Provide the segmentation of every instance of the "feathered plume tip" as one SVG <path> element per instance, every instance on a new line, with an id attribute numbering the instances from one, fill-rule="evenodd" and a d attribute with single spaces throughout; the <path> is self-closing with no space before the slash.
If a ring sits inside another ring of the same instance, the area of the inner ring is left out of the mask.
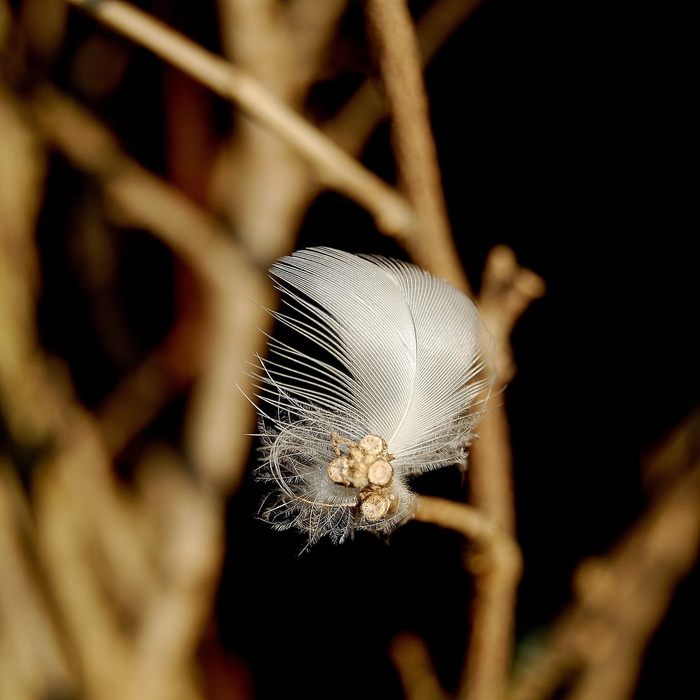
<path id="1" fill-rule="evenodd" d="M 411 264 L 375 256 L 359 256 L 320 246 L 299 251 L 276 262 L 269 271 L 282 295 L 283 309 L 272 314 L 293 339 L 270 338 L 268 359 L 262 359 L 256 374 L 263 456 L 257 475 L 276 487 L 263 506 L 264 517 L 279 529 L 294 527 L 307 533 L 311 544 L 326 534 L 338 542 L 363 529 L 387 534 L 409 517 L 414 496 L 408 486 L 410 477 L 450 464 L 463 463 L 493 377 L 484 376 L 487 334 L 474 303 L 459 290 Z"/>

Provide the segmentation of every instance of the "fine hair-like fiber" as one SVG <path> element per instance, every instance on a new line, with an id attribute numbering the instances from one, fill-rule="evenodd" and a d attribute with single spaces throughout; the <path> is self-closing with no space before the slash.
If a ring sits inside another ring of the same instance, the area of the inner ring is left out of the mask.
<path id="1" fill-rule="evenodd" d="M 272 313 L 288 337 L 270 337 L 267 358 L 261 358 L 255 373 L 262 455 L 257 475 L 273 487 L 262 506 L 263 517 L 278 529 L 294 527 L 306 533 L 309 545 L 326 535 L 339 542 L 361 529 L 387 534 L 410 517 L 414 497 L 409 484 L 411 477 L 436 468 L 466 462 L 466 453 L 494 378 L 488 372 L 489 338 L 475 304 L 462 292 L 416 266 L 377 256 L 359 256 L 325 247 L 300 250 L 277 261 L 269 271 L 282 296 L 282 310 Z"/>

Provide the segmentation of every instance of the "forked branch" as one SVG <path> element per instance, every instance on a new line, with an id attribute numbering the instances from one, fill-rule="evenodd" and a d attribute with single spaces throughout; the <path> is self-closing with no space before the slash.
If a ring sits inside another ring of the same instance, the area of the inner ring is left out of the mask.
<path id="1" fill-rule="evenodd" d="M 202 47 L 136 7 L 118 0 L 101 0 L 95 3 L 84 0 L 66 0 L 86 11 L 111 29 L 131 39 L 208 87 L 224 98 L 234 102 L 249 115 L 276 134 L 299 153 L 314 169 L 322 184 L 350 197 L 371 213 L 380 231 L 403 242 L 414 237 L 417 227 L 416 217 L 405 199 L 395 190 L 341 149 L 305 119 L 279 100 L 247 72 Z"/>

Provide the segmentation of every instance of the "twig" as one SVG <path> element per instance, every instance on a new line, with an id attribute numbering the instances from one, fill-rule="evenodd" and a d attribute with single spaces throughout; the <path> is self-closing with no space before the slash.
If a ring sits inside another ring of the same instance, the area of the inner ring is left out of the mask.
<path id="1" fill-rule="evenodd" d="M 458 696 L 459 700 L 499 700 L 502 696 L 508 679 L 512 653 L 517 589 L 522 570 L 520 550 L 513 539 L 504 537 L 494 543 L 485 561 L 483 555 L 478 554 L 471 559 L 471 569 L 475 575 L 472 605 L 472 627 Z"/>
<path id="2" fill-rule="evenodd" d="M 459 697 L 478 698 L 500 698 L 505 688 L 507 666 L 510 658 L 511 641 L 517 584 L 520 578 L 522 565 L 519 547 L 510 533 L 501 528 L 481 511 L 473 506 L 433 497 L 420 496 L 417 501 L 415 519 L 459 531 L 475 546 L 471 553 L 471 569 L 475 576 L 475 595 L 469 653 Z"/>
<path id="3" fill-rule="evenodd" d="M 121 150 L 107 130 L 78 105 L 45 85 L 36 92 L 29 103 L 43 136 L 60 149 L 78 167 L 94 175 L 101 184 L 107 200 L 125 223 L 150 230 L 198 273 L 210 292 L 204 322 L 209 341 L 201 375 L 193 395 L 188 421 L 188 444 L 193 462 L 207 480 L 229 491 L 242 477 L 250 440 L 246 435 L 253 427 L 253 409 L 235 384 L 251 395 L 251 383 L 243 373 L 247 359 L 264 350 L 264 338 L 255 327 L 268 328 L 272 318 L 250 300 L 255 300 L 267 306 L 274 306 L 270 286 L 263 272 L 250 265 L 240 250 L 208 215 L 176 190 L 138 165 Z M 121 438 L 115 433 L 112 439 L 116 448 L 139 424 L 133 421 Z M 151 413 L 169 397 L 167 391 L 149 403 Z M 139 376 L 135 375 L 127 394 L 137 396 Z M 111 417 L 121 416 L 119 405 L 109 407 Z M 239 347 L 238 354 L 231 353 L 231 347 Z"/>
<path id="4" fill-rule="evenodd" d="M 421 233 L 406 240 L 407 250 L 417 263 L 467 292 L 470 288 L 453 241 L 443 196 L 436 150 L 430 127 L 427 99 L 423 83 L 420 57 L 413 21 L 404 0 L 367 0 L 366 6 L 370 25 L 377 46 L 382 77 L 388 101 L 400 180 L 404 185 L 421 225 Z"/>
<path id="5" fill-rule="evenodd" d="M 515 539 L 514 507 L 512 489 L 512 460 L 508 422 L 503 401 L 485 411 L 479 429 L 480 438 L 471 446 L 471 466 L 469 472 L 471 505 L 421 497 L 417 502 L 416 518 L 460 531 L 481 548 L 471 558 L 471 567 L 475 576 L 471 635 L 459 695 L 460 700 L 498 700 L 505 692 L 512 654 L 517 590 L 522 568 L 521 555 Z M 482 289 L 489 321 L 500 330 L 495 342 L 507 356 L 510 331 L 527 304 L 537 295 L 525 292 L 543 292 L 542 282 L 535 274 L 519 267 L 511 250 L 501 247 L 494 250 L 487 263 Z M 523 277 L 530 281 L 528 285 L 518 284 Z"/>
<path id="6" fill-rule="evenodd" d="M 515 542 L 515 514 L 512 479 L 512 459 L 508 421 L 503 400 L 503 373 L 497 363 L 498 375 L 496 389 L 498 403 L 485 410 L 479 428 L 479 437 L 471 447 L 471 465 L 468 472 L 471 504 L 513 543 L 511 555 L 501 548 L 494 549 L 499 563 L 484 574 L 476 577 L 472 605 L 472 628 L 459 696 L 460 700 L 488 700 L 500 698 L 505 690 L 512 654 L 517 586 L 520 578 L 520 555 Z M 487 260 L 479 302 L 485 322 L 493 336 L 495 363 L 511 357 L 510 334 L 517 319 L 531 301 L 544 291 L 539 277 L 517 265 L 513 252 L 502 246 L 493 250 Z M 514 372 L 512 361 L 506 371 Z"/>
<path id="7" fill-rule="evenodd" d="M 16 697 L 45 697 L 53 692 L 67 691 L 71 685 L 66 655 L 48 605 L 27 554 L 27 546 L 32 540 L 32 533 L 26 531 L 30 520 L 29 510 L 19 507 L 21 488 L 14 477 L 13 468 L 0 458 L 0 581 L 0 617 L 2 621 L 2 634 L 10 644 L 12 654 L 2 658 L 2 667 L 0 675 L 16 675 L 22 690 Z"/>
<path id="8" fill-rule="evenodd" d="M 504 245 L 498 245 L 491 250 L 486 262 L 478 301 L 480 310 L 493 341 L 494 351 L 492 362 L 496 369 L 498 386 L 502 388 L 515 376 L 516 368 L 513 358 L 510 337 L 516 322 L 533 301 L 545 294 L 545 283 L 539 275 L 519 265 L 513 250 Z"/>
<path id="9" fill-rule="evenodd" d="M 697 558 L 700 542 L 700 463 L 696 462 L 693 470 L 681 478 L 638 522 L 620 544 L 606 557 L 584 562 L 574 575 L 578 601 L 556 623 L 542 651 L 520 674 L 509 696 L 509 700 L 543 700 L 568 686 L 567 700 L 624 700 L 632 695 L 647 643 L 665 614 L 676 585 L 691 569 Z"/>
<path id="10" fill-rule="evenodd" d="M 165 341 L 144 359 L 136 369 L 123 378 L 96 410 L 95 415 L 100 427 L 106 448 L 111 456 L 121 452 L 135 436 L 155 418 L 170 400 L 191 383 L 201 369 L 202 359 L 202 331 L 193 315 L 188 314 L 178 319 Z"/>
<path id="11" fill-rule="evenodd" d="M 401 680 L 406 700 L 447 700 L 447 695 L 440 685 L 428 652 L 424 642 L 417 636 L 406 633 L 402 633 L 393 639 L 390 648 L 390 655 Z"/>
<path id="12" fill-rule="evenodd" d="M 222 206 L 234 230 L 250 256 L 262 266 L 267 267 L 277 258 L 292 251 L 304 211 L 320 188 L 320 184 L 309 177 L 308 166 L 288 144 L 256 121 L 240 117 L 240 111 L 235 111 L 236 122 L 229 142 L 222 152 L 221 167 L 225 169 Z M 257 78 L 277 98 L 295 111 L 302 113 L 311 87 L 318 78 L 329 42 L 335 30 L 335 24 L 348 0 L 306 0 L 282 3 L 277 0 L 223 0 L 218 3 L 225 49 L 227 58 Z"/>
<path id="13" fill-rule="evenodd" d="M 375 81 L 369 79 L 364 81 L 336 115 L 322 126 L 324 133 L 345 150 L 351 153 L 359 153 L 375 127 L 387 114 L 386 100 L 382 99 Z M 437 0 L 417 22 L 417 37 L 420 50 L 420 57 L 424 65 L 430 61 L 449 37 L 484 0 Z"/>
<path id="14" fill-rule="evenodd" d="M 505 688 L 507 668 L 510 660 L 516 591 L 522 568 L 520 551 L 514 539 L 481 511 L 473 506 L 432 497 L 421 496 L 418 500 L 415 519 L 456 530 L 465 536 L 476 548 L 471 554 L 471 569 L 475 576 L 475 596 L 473 605 L 472 632 L 460 697 L 475 698 L 500 698 Z"/>
<path id="15" fill-rule="evenodd" d="M 245 71 L 206 50 L 147 14 L 120 0 L 101 0 L 97 3 L 84 0 L 66 0 L 80 7 L 111 28 L 150 50 L 225 98 L 234 101 L 247 113 L 281 138 L 313 166 L 325 186 L 335 189 L 358 202 L 372 214 L 380 231 L 403 241 L 415 235 L 416 225 L 415 215 L 403 197 L 383 181 L 338 147 L 301 116 L 288 107 Z"/>
<path id="16" fill-rule="evenodd" d="M 287 148 L 273 148 L 267 138 L 268 150 L 261 142 L 259 155 L 250 153 L 256 146 L 241 136 L 228 146 L 219 160 L 215 176 L 215 198 L 220 209 L 227 212 L 255 260 L 266 267 L 280 255 L 289 253 L 279 241 L 291 242 L 310 203 L 322 189 L 319 183 L 309 179 L 300 167 L 299 159 Z M 345 151 L 358 156 L 373 130 L 387 114 L 387 102 L 381 97 L 375 80 L 367 79 L 334 117 L 320 125 L 321 131 Z M 418 38 L 423 62 L 427 63 L 447 39 L 479 4 L 482 0 L 439 0 L 429 7 L 418 23 Z M 318 13 L 322 9 L 321 23 L 327 22 L 336 0 L 322 3 L 321 9 L 315 0 L 304 0 L 287 6 L 294 17 L 295 54 L 313 55 L 320 66 L 320 52 L 330 32 L 329 24 L 318 27 Z M 249 120 L 243 120 L 241 132 L 260 135 L 263 130 Z M 305 31 L 300 41 L 298 25 L 314 27 L 313 39 L 307 40 Z M 298 82 L 309 76 L 308 67 L 294 71 Z M 298 96 L 289 95 L 291 105 L 299 104 Z M 262 161 L 265 154 L 274 154 L 272 162 Z M 300 14 L 313 14 L 313 22 Z M 315 53 L 308 49 L 309 42 L 315 45 Z M 295 65 L 294 61 L 287 60 L 286 66 Z"/>
<path id="17" fill-rule="evenodd" d="M 154 599 L 142 618 L 136 643 L 135 659 L 125 697 L 141 700 L 168 700 L 172 698 L 201 697 L 192 677 L 193 663 L 208 618 L 218 579 L 223 551 L 223 505 L 220 497 L 185 476 L 185 469 L 174 452 L 155 449 L 146 454 L 146 462 L 139 465 L 139 484 L 144 500 L 144 516 L 160 522 L 151 524 L 158 541 L 158 563 L 164 583 L 163 592 Z"/>
<path id="18" fill-rule="evenodd" d="M 499 530 L 493 521 L 489 519 L 479 510 L 473 506 L 436 497 L 422 495 L 417 497 L 413 519 L 423 522 L 434 524 L 460 533 L 471 542 L 482 548 L 491 546 L 499 534 Z"/>

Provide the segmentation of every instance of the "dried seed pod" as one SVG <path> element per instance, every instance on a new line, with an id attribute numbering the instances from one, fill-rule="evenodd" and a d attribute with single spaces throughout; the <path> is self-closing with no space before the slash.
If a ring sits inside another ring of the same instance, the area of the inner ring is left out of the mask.
<path id="1" fill-rule="evenodd" d="M 369 492 L 365 497 L 361 499 L 360 508 L 362 515 L 370 521 L 377 521 L 385 517 L 389 511 L 391 506 L 391 498 L 389 494 L 385 493 Z"/>
<path id="2" fill-rule="evenodd" d="M 393 469 L 389 461 L 382 459 L 378 459 L 368 468 L 368 480 L 370 484 L 377 486 L 384 487 L 389 485 L 393 477 Z"/>

